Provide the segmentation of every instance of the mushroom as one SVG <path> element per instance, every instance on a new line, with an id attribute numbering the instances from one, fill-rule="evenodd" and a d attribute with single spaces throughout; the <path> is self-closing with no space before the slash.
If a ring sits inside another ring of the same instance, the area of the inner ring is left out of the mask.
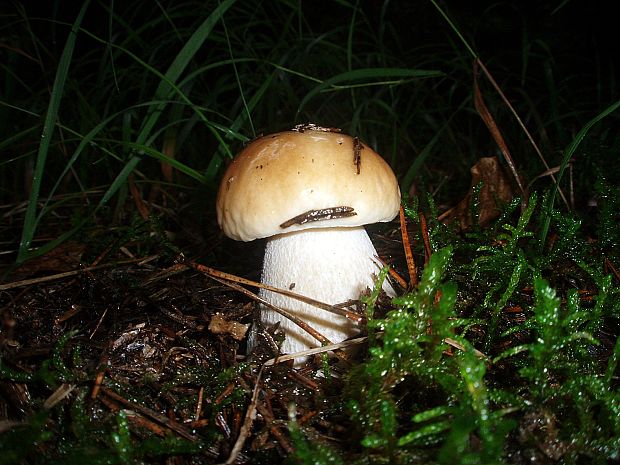
<path id="1" fill-rule="evenodd" d="M 374 285 L 374 278 L 379 268 L 376 262 L 377 253 L 363 225 L 391 220 L 399 213 L 400 193 L 396 177 L 387 163 L 375 152 L 356 138 L 311 125 L 258 138 L 252 141 L 233 159 L 222 180 L 217 197 L 218 222 L 224 233 L 232 239 L 244 241 L 267 237 L 261 280 L 266 285 L 291 291 L 333 305 L 360 298 L 361 293 Z M 274 292 L 261 289 L 259 295 L 268 302 L 300 318 L 330 341 L 335 344 L 360 332 L 356 324 L 344 317 Z M 283 353 L 294 353 L 321 345 L 319 341 L 288 319 L 261 304 L 259 320 L 265 326 L 278 322 L 286 337 L 281 348 Z M 386 280 L 382 287 L 388 295 L 395 296 L 393 288 Z M 249 342 L 250 349 L 255 342 L 256 331 L 252 331 Z"/>

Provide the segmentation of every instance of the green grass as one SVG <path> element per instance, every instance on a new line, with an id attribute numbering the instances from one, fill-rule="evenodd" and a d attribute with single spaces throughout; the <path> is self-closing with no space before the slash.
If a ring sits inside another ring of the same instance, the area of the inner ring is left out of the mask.
<path id="1" fill-rule="evenodd" d="M 41 256 L 72 239 L 89 245 L 84 264 L 131 243 L 146 256 L 153 249 L 170 258 L 179 250 L 217 267 L 245 268 L 223 246 L 215 223 L 214 198 L 225 163 L 250 139 L 306 122 L 339 128 L 366 141 L 385 157 L 398 175 L 409 221 L 415 225 L 414 256 L 423 258 L 420 213 L 426 215 L 433 254 L 417 289 L 402 294 L 386 309 L 377 302 L 377 291 L 363 300 L 369 319 L 369 353 L 340 382 L 340 393 L 320 393 L 336 405 L 323 412 L 325 423 L 341 423 L 347 433 L 333 441 L 323 438 L 320 421 L 299 424 L 294 412 L 278 418 L 295 452 L 275 455 L 292 463 L 481 463 L 610 463 L 620 460 L 620 398 L 618 392 L 619 325 L 620 201 L 617 65 L 607 46 L 573 1 L 549 6 L 496 2 L 466 10 L 456 2 L 372 2 L 337 0 L 316 6 L 299 0 L 237 1 L 116 2 L 91 0 L 61 8 L 61 3 L 2 5 L 0 33 L 0 223 L 2 254 L 7 270 Z M 211 423 L 198 443 L 170 438 L 136 438 L 124 413 L 107 416 L 98 424 L 86 414 L 93 367 L 82 363 L 72 327 L 54 339 L 49 357 L 27 371 L 0 362 L 0 380 L 26 384 L 35 395 L 34 408 L 22 426 L 0 433 L 0 463 L 80 463 L 80 457 L 99 457 L 100 463 L 134 463 L 197 454 L 222 435 L 214 424 L 235 405 L 243 411 L 249 405 L 246 366 L 226 367 L 220 359 L 211 370 L 186 370 L 167 382 L 165 390 L 184 385 L 206 386 L 215 399 L 229 382 L 237 386 L 232 397 L 208 413 Z M 475 82 L 529 192 L 503 206 L 500 218 L 488 226 L 458 232 L 435 219 L 467 194 L 471 168 L 480 157 L 498 155 L 505 166 L 508 161 L 476 110 L 473 65 L 476 56 L 486 66 Z M 63 382 L 79 386 L 70 404 L 46 411 L 41 402 Z M 21 295 L 12 292 L 2 296 L 3 310 Z M 137 390 L 146 404 L 151 386 L 148 381 Z M 145 203 L 150 217 L 141 219 L 134 204 Z M 50 444 L 39 457 L 35 445 Z"/>

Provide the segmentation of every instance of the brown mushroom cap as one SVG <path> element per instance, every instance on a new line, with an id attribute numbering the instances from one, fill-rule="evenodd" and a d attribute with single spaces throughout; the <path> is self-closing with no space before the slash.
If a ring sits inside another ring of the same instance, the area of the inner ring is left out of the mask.
<path id="1" fill-rule="evenodd" d="M 287 131 L 265 136 L 254 140 L 237 155 L 228 168 L 221 183 L 217 198 L 217 213 L 219 225 L 226 235 L 236 240 L 249 241 L 278 234 L 312 228 L 339 227 L 351 227 L 378 222 L 390 221 L 399 213 L 400 193 L 396 177 L 387 163 L 368 146 L 345 134 L 312 130 L 300 132 Z"/>

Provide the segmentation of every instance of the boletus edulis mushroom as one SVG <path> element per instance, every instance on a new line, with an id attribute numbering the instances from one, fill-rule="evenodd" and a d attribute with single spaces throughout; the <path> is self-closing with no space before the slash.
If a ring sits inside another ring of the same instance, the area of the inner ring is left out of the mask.
<path id="1" fill-rule="evenodd" d="M 400 205 L 400 191 L 393 171 L 380 155 L 356 138 L 312 125 L 304 125 L 291 130 L 263 136 L 250 142 L 232 161 L 222 179 L 217 198 L 218 222 L 224 233 L 232 239 L 243 241 L 267 238 L 261 283 L 287 290 L 333 305 L 356 299 L 368 288 L 372 289 L 379 267 L 376 259 L 377 253 L 363 225 L 392 220 L 398 213 Z M 261 289 L 259 295 L 270 303 L 299 317 L 334 344 L 359 333 L 357 326 L 344 316 L 332 313 L 292 298 Z M 286 337 L 280 350 L 289 354 L 320 346 L 319 341 L 271 308 L 260 306 L 260 322 L 267 326 L 278 322 Z M 395 295 L 392 286 L 386 281 L 382 287 L 388 295 Z M 254 344 L 251 334 L 249 344 Z"/>

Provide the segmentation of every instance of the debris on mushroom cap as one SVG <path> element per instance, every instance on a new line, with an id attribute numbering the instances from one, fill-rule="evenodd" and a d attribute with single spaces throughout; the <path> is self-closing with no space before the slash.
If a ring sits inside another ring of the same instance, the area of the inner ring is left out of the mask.
<path id="1" fill-rule="evenodd" d="M 371 223 L 389 221 L 397 215 L 400 204 L 400 193 L 395 175 L 383 158 L 356 138 L 340 133 L 307 128 L 302 131 L 287 131 L 261 137 L 251 142 L 233 161 L 224 175 L 217 197 L 217 209 L 218 221 L 225 234 L 234 239 L 246 241 L 311 228 L 336 227 L 353 227 Z"/>

